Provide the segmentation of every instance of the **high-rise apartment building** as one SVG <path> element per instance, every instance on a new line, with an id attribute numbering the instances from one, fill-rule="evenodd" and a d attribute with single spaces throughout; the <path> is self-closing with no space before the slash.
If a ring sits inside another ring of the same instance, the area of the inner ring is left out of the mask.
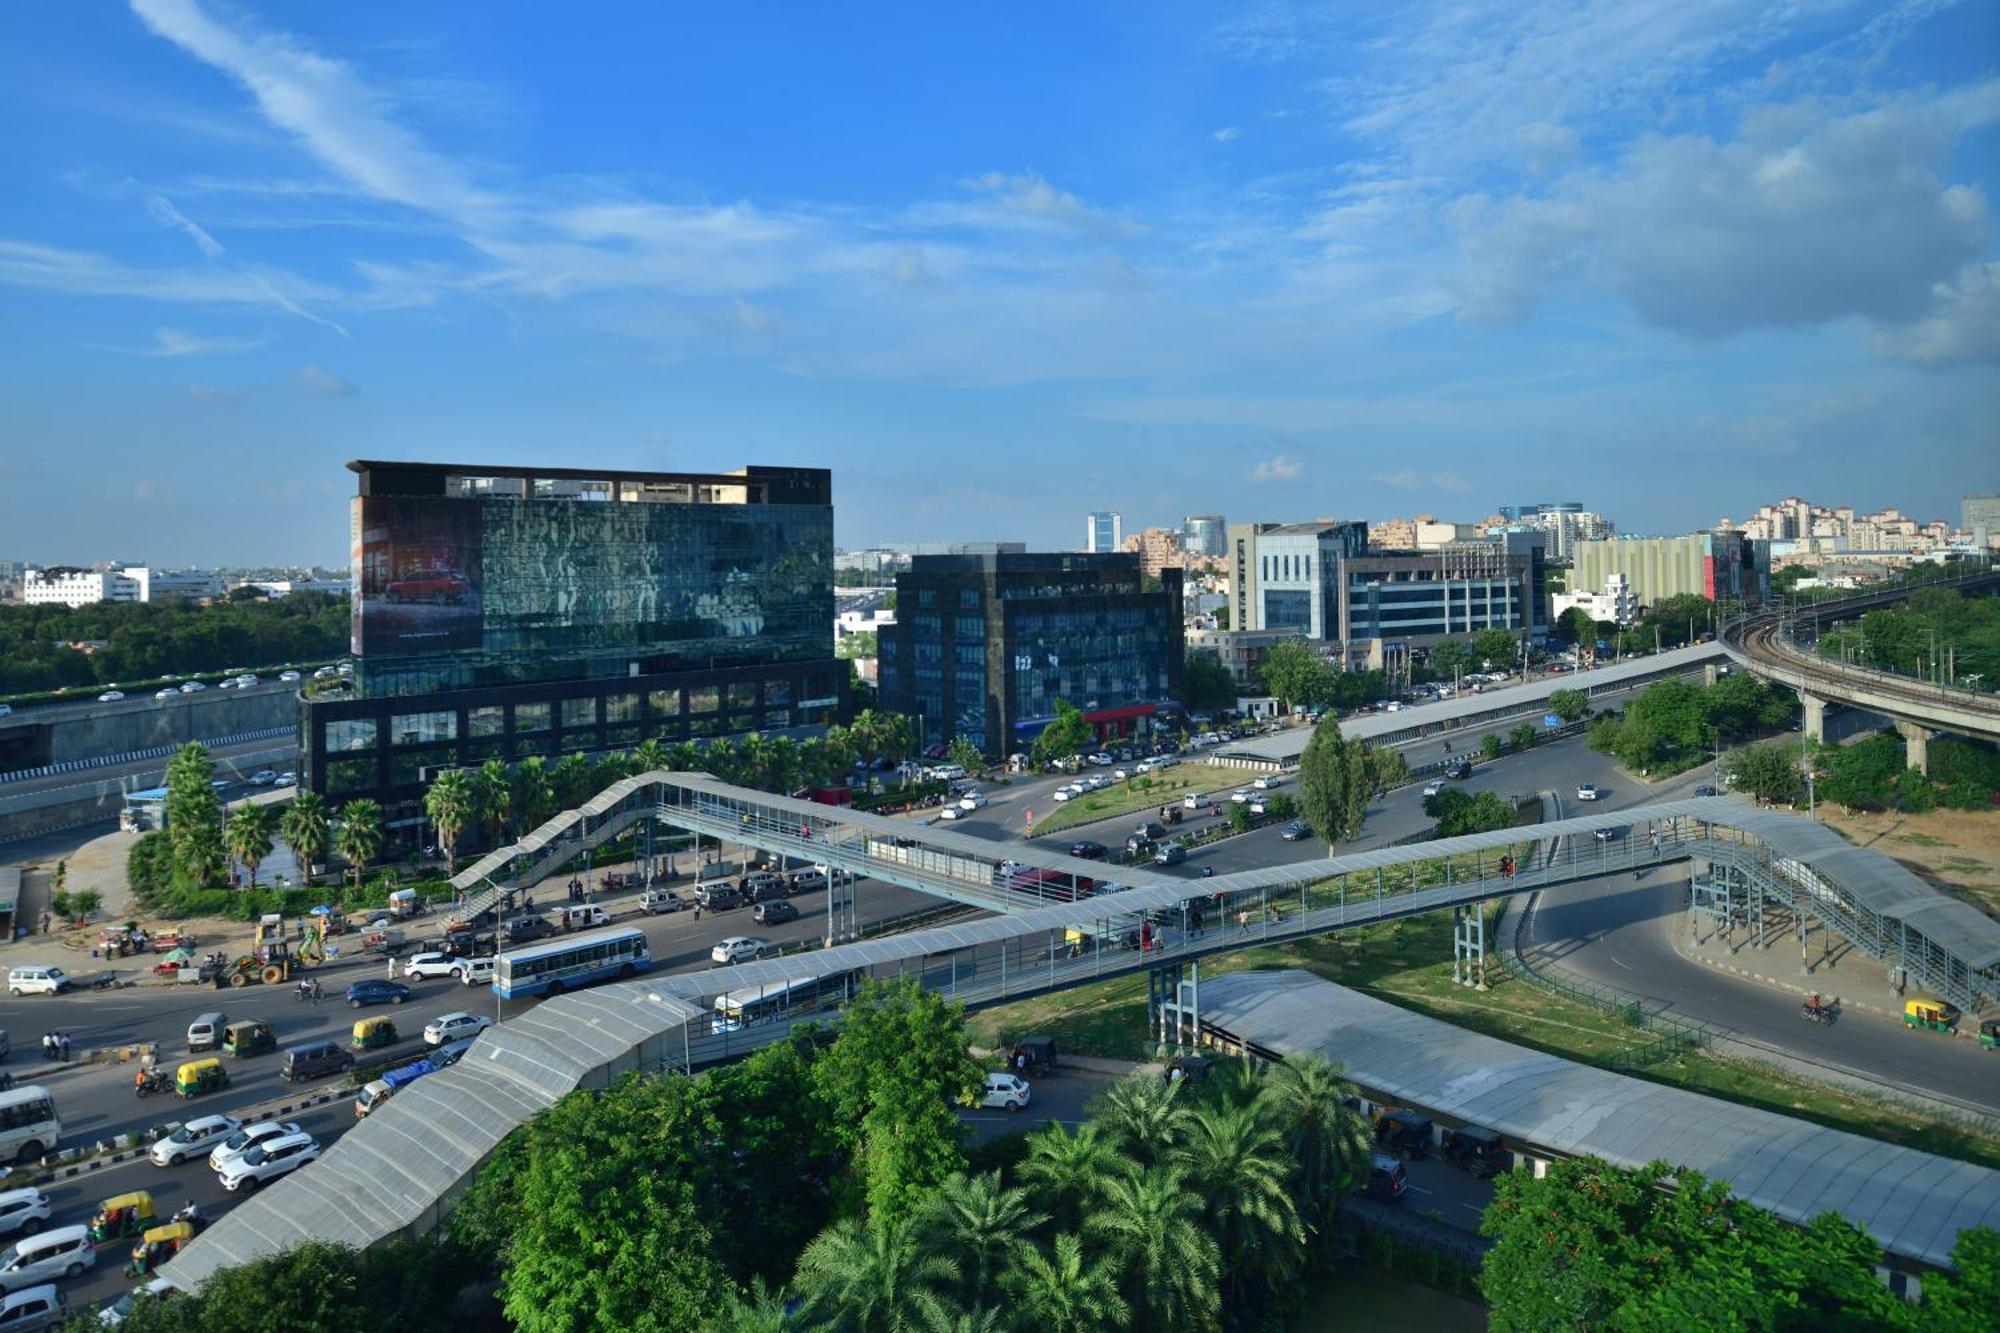
<path id="1" fill-rule="evenodd" d="M 1145 591 L 1137 555 L 1127 554 L 1032 553 L 917 557 L 897 581 L 897 624 L 879 633 L 879 678 L 883 707 L 918 717 L 926 744 L 963 737 L 993 756 L 1025 751 L 1055 715 L 1058 699 L 1077 707 L 1103 738 L 1148 732 L 1180 695 L 1185 665 L 1181 572 L 1162 570 L 1160 591 Z"/>
<path id="2" fill-rule="evenodd" d="M 1769 542 L 1749 539 L 1739 532 L 1720 531 L 1682 536 L 1645 538 L 1625 537 L 1577 544 L 1569 585 L 1581 589 L 1604 588 L 1613 575 L 1625 575 L 1642 606 L 1650 607 L 1671 596 L 1692 594 L 1714 599 L 1741 599 L 1757 604 L 1769 594 Z"/>
<path id="3" fill-rule="evenodd" d="M 1126 539 L 1122 546 L 1125 551 L 1139 556 L 1142 573 L 1157 578 L 1165 568 L 1184 569 L 1187 563 L 1187 555 L 1182 544 L 1182 530 L 1156 527 L 1148 527 Z"/>
<path id="4" fill-rule="evenodd" d="M 1227 549 L 1226 523 L 1222 515 L 1198 515 L 1185 517 L 1181 530 L 1183 551 L 1194 556 L 1223 556 Z"/>
<path id="5" fill-rule="evenodd" d="M 1560 560 L 1572 560 L 1575 546 L 1579 541 L 1602 540 L 1613 535 L 1614 526 L 1601 514 L 1585 509 L 1580 502 L 1559 502 L 1500 507 L 1498 515 L 1514 525 L 1538 530 L 1548 535 L 1548 556 Z"/>
<path id="6" fill-rule="evenodd" d="M 1087 515 L 1086 538 L 1084 549 L 1086 553 L 1107 554 L 1120 552 L 1123 546 L 1122 515 L 1116 511 L 1093 511 Z"/>
<path id="7" fill-rule="evenodd" d="M 303 784 L 336 800 L 364 794 L 385 802 L 391 824 L 415 822 L 426 775 L 443 768 L 627 748 L 646 739 L 701 739 L 752 732 L 809 734 L 841 716 L 847 672 L 832 654 L 832 516 L 830 474 L 824 469 L 759 467 L 709 474 L 363 461 L 349 464 L 360 484 L 352 509 L 353 691 L 306 698 L 300 707 Z"/>
<path id="8" fill-rule="evenodd" d="M 1966 495 L 1962 500 L 1961 530 L 1970 536 L 1973 546 L 1983 548 L 1991 546 L 2000 535 L 2000 493 Z"/>

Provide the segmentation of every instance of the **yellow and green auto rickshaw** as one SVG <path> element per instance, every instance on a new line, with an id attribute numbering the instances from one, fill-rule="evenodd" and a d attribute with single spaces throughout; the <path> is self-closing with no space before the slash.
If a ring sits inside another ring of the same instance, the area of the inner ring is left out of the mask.
<path id="1" fill-rule="evenodd" d="M 2000 1050 L 2000 1019 L 1989 1019 L 1982 1022 L 1977 1039 L 1981 1047 L 1991 1050 Z"/>
<path id="2" fill-rule="evenodd" d="M 152 1197 L 148 1191 L 136 1191 L 105 1199 L 89 1224 L 89 1238 L 95 1245 L 141 1233 L 150 1225 L 155 1215 Z"/>
<path id="3" fill-rule="evenodd" d="M 157 1267 L 185 1247 L 195 1237 L 196 1227 L 185 1220 L 147 1229 L 132 1251 L 124 1271 L 127 1277 L 142 1277 L 155 1271 Z"/>
<path id="4" fill-rule="evenodd" d="M 268 1024 L 256 1019 L 228 1024 L 224 1031 L 221 1047 L 226 1054 L 235 1057 L 243 1057 L 271 1051 L 276 1048 L 275 1035 Z"/>
<path id="5" fill-rule="evenodd" d="M 1914 999 L 1906 1003 L 1904 1017 L 1906 1026 L 1913 1029 L 1919 1028 L 1942 1032 L 1950 1032 L 1959 1020 L 1961 1011 L 1944 1002 L 1932 999 Z"/>
<path id="6" fill-rule="evenodd" d="M 228 1087 L 229 1075 L 218 1058 L 211 1057 L 181 1064 L 175 1074 L 175 1090 L 178 1097 L 189 1098 Z"/>
<path id="7" fill-rule="evenodd" d="M 353 1048 L 361 1050 L 375 1049 L 395 1043 L 399 1037 L 393 1021 L 385 1017 L 359 1019 L 353 1024 L 351 1042 Z"/>

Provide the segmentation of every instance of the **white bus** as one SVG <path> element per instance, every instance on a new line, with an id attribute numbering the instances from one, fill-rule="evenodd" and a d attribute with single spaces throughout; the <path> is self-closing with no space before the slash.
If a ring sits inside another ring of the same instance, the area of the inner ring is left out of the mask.
<path id="1" fill-rule="evenodd" d="M 491 987 L 505 999 L 529 995 L 553 995 L 608 979 L 626 980 L 652 967 L 646 937 L 639 929 L 611 928 L 575 934 L 499 954 Z"/>
<path id="2" fill-rule="evenodd" d="M 737 1031 L 758 1023 L 837 1008 L 851 998 L 866 974 L 857 970 L 825 976 L 813 975 L 744 988 L 717 997 L 714 1003 L 715 1014 L 711 1021 L 711 1032 L 718 1035 Z"/>
<path id="3" fill-rule="evenodd" d="M 55 1149 L 62 1132 L 50 1092 L 41 1086 L 31 1085 L 0 1093 L 0 1161 L 13 1161 L 25 1164 Z"/>

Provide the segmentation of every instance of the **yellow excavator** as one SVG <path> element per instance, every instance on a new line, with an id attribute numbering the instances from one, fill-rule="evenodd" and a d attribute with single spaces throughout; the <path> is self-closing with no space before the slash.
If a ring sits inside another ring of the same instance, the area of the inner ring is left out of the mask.
<path id="1" fill-rule="evenodd" d="M 287 941 L 282 916 L 268 913 L 259 923 L 252 953 L 241 956 L 223 966 L 214 979 L 215 988 L 242 988 L 255 983 L 279 984 L 289 979 L 295 970 L 315 966 L 325 960 L 324 918 L 308 917 L 304 937 L 295 947 Z"/>

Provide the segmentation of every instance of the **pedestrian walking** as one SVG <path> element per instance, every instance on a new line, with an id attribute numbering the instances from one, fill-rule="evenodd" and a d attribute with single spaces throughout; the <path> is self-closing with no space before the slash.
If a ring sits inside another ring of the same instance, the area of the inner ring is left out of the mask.
<path id="1" fill-rule="evenodd" d="M 695 922 L 699 922 L 701 918 L 703 908 L 701 903 L 698 899 L 694 906 L 693 913 L 693 918 Z"/>
<path id="2" fill-rule="evenodd" d="M 316 1006 L 321 1002 L 323 988 L 322 984 L 319 980 L 315 979 L 311 982 L 311 996 L 313 1004 Z"/>
<path id="3" fill-rule="evenodd" d="M 41 1041 L 42 1053 L 45 1060 L 54 1058 L 55 1052 L 55 1041 L 54 1034 L 46 1031 L 42 1036 Z"/>
<path id="4" fill-rule="evenodd" d="M 40 922 L 40 930 L 42 934 L 47 935 L 51 932 L 52 917 L 50 913 L 46 910 L 41 913 Z"/>
<path id="5" fill-rule="evenodd" d="M 1238 912 L 1237 917 L 1240 933 L 1247 933 L 1250 928 L 1250 914 L 1247 908 Z"/>
<path id="6" fill-rule="evenodd" d="M 58 1033 L 58 1041 L 61 1061 L 65 1063 L 70 1062 L 72 1051 L 72 1042 L 67 1033 Z"/>
<path id="7" fill-rule="evenodd" d="M 387 960 L 386 971 L 386 975 L 387 979 L 392 980 L 396 979 L 397 969 L 397 961 L 393 955 Z"/>

